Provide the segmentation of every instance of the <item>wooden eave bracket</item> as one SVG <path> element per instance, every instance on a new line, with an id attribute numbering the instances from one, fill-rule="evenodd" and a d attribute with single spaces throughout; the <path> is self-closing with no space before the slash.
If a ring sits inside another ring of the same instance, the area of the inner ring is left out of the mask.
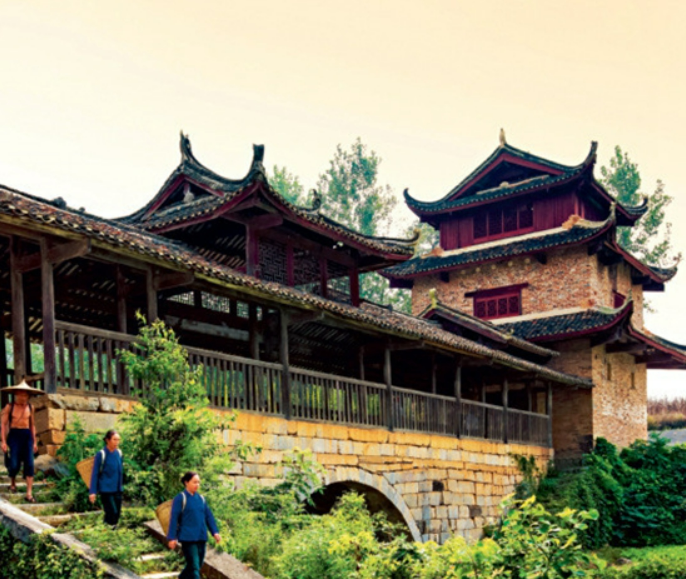
<path id="1" fill-rule="evenodd" d="M 83 239 L 51 246 L 48 250 L 47 260 L 53 265 L 57 265 L 65 261 L 85 256 L 91 252 L 91 243 L 90 239 Z M 19 272 L 24 273 L 40 268 L 42 259 L 41 252 L 39 251 L 28 255 L 19 257 L 15 263 L 15 267 Z"/>
<path id="2" fill-rule="evenodd" d="M 173 272 L 175 273 L 161 274 L 154 276 L 154 289 L 157 291 L 162 291 L 172 289 L 176 287 L 181 287 L 191 285 L 195 280 L 195 275 L 191 272 Z"/>

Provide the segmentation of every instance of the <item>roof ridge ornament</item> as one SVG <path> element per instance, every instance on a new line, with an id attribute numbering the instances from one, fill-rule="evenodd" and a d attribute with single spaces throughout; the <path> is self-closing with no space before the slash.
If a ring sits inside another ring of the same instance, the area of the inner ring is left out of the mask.
<path id="1" fill-rule="evenodd" d="M 504 128 L 501 127 L 499 133 L 499 141 L 500 147 L 504 147 L 507 145 L 505 132 Z"/>
<path id="2" fill-rule="evenodd" d="M 191 143 L 188 135 L 183 133 L 182 129 L 180 132 L 180 143 L 179 143 L 182 160 L 182 163 L 187 161 L 197 163 L 197 160 L 194 156 L 192 152 Z"/>
<path id="3" fill-rule="evenodd" d="M 429 295 L 432 309 L 437 309 L 438 307 L 439 301 L 438 303 L 437 293 L 435 288 L 432 288 L 428 291 Z"/>

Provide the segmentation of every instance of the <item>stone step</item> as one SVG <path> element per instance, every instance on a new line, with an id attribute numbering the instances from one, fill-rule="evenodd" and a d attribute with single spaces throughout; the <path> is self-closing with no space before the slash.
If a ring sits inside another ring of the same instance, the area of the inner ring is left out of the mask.
<path id="1" fill-rule="evenodd" d="M 137 558 L 137 561 L 143 562 L 147 562 L 147 561 L 164 559 L 166 557 L 166 553 L 164 552 L 158 552 L 154 553 L 151 553 L 143 555 Z"/>
<path id="2" fill-rule="evenodd" d="M 60 502 L 54 502 L 50 503 L 30 503 L 20 504 L 14 505 L 27 513 L 36 516 L 40 515 L 43 511 L 52 510 L 66 509 L 64 503 Z M 54 513 L 57 514 L 65 514 L 63 513 Z"/>
<path id="3" fill-rule="evenodd" d="M 54 487 L 54 483 L 50 482 L 51 483 L 40 481 L 42 482 L 34 482 L 33 488 L 37 490 L 43 488 L 50 488 Z M 5 482 L 0 482 L 0 493 L 8 492 L 10 487 L 10 483 L 9 480 Z M 16 483 L 17 489 L 26 487 L 26 483 L 22 481 L 19 481 Z"/>
<path id="4" fill-rule="evenodd" d="M 76 518 L 86 517 L 90 515 L 95 514 L 102 516 L 103 511 L 100 510 L 96 511 L 91 511 L 87 513 L 69 513 L 53 515 L 43 515 L 36 517 L 41 521 L 54 527 L 58 527 L 70 521 L 71 519 Z"/>
<path id="5" fill-rule="evenodd" d="M 141 579 L 158 579 L 177 578 L 179 575 L 179 571 L 175 571 L 173 572 L 162 572 L 146 574 L 140 575 Z"/>

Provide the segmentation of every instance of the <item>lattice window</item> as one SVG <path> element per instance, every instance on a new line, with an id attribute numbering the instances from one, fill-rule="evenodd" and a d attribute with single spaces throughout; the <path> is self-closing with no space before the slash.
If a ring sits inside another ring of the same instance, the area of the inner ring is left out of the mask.
<path id="1" fill-rule="evenodd" d="M 259 244 L 260 278 L 269 281 L 273 281 L 284 284 L 288 284 L 287 256 L 286 245 L 276 241 L 260 238 Z"/>
<path id="2" fill-rule="evenodd" d="M 533 228 L 533 207 L 531 203 L 523 205 L 500 208 L 495 208 L 488 211 L 479 213 L 474 216 L 474 239 L 480 239 L 499 238 L 517 232 L 524 232 Z"/>
<path id="3" fill-rule="evenodd" d="M 483 319 L 490 319 L 521 315 L 521 289 L 517 289 L 509 291 L 505 290 L 501 292 L 490 290 L 490 295 L 474 296 L 474 316 Z"/>
<path id="4" fill-rule="evenodd" d="M 187 292 L 179 294 L 168 297 L 169 301 L 175 302 L 188 305 L 194 305 L 194 296 L 193 292 Z"/>

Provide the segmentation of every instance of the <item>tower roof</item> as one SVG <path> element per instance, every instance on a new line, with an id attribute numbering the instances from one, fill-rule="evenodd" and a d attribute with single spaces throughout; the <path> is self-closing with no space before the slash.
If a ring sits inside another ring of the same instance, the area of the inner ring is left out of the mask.
<path id="1" fill-rule="evenodd" d="M 558 187 L 576 183 L 583 194 L 591 198 L 607 210 L 616 201 L 593 176 L 593 169 L 596 161 L 597 143 L 593 142 L 585 159 L 577 165 L 572 166 L 560 164 L 513 147 L 502 140 L 493 153 L 444 197 L 435 201 L 421 201 L 412 197 L 406 189 L 404 195 L 408 207 L 424 221 L 434 222 L 438 216 L 508 199 L 537 193 L 546 194 Z M 617 205 L 618 225 L 631 225 L 647 211 L 647 201 L 638 206 Z"/>

